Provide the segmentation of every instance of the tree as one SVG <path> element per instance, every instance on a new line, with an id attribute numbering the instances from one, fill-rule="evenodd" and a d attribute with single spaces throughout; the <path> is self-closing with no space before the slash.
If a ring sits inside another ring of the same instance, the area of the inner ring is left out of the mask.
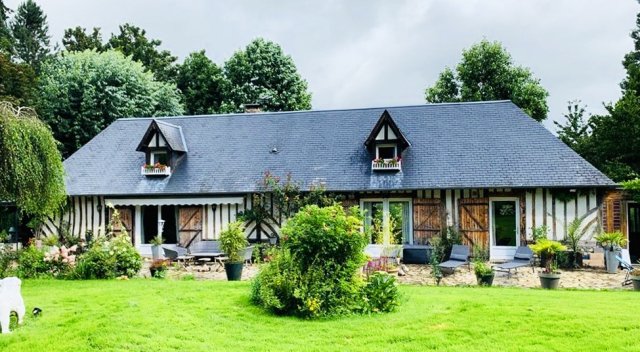
<path id="1" fill-rule="evenodd" d="M 113 33 L 106 46 L 108 48 L 120 51 L 127 56 L 131 56 L 136 61 L 140 62 L 150 71 L 154 74 L 157 80 L 168 82 L 173 82 L 176 75 L 176 68 L 174 64 L 177 59 L 177 57 L 171 55 L 170 51 L 164 50 L 161 51 L 157 48 L 163 43 L 159 40 L 146 38 L 146 30 L 128 23 L 123 25 L 119 26 L 120 34 L 114 35 Z"/>
<path id="2" fill-rule="evenodd" d="M 10 28 L 8 23 L 9 15 L 12 11 L 12 10 L 5 6 L 2 0 L 0 0 L 0 54 L 4 54 L 10 58 L 13 53 L 13 39 Z"/>
<path id="3" fill-rule="evenodd" d="M 33 215 L 53 215 L 65 203 L 64 173 L 61 156 L 51 132 L 47 125 L 38 120 L 33 111 L 25 108 L 16 109 L 8 103 L 0 103 L 0 171 L 0 199 L 13 201 L 21 211 Z"/>
<path id="4" fill-rule="evenodd" d="M 37 72 L 40 65 L 50 52 L 50 38 L 48 31 L 47 17 L 39 6 L 31 0 L 27 0 L 18 7 L 12 26 L 12 32 L 15 42 L 14 48 L 17 58 L 33 67 Z"/>
<path id="5" fill-rule="evenodd" d="M 621 82 L 622 96 L 615 104 L 606 104 L 607 114 L 592 117 L 590 122 L 592 130 L 589 146 L 582 152 L 586 158 L 615 181 L 623 181 L 637 178 L 640 174 L 640 12 L 636 20 L 636 29 L 631 33 L 631 37 L 634 41 L 634 50 L 624 56 L 623 65 L 626 70 L 626 78 Z"/>
<path id="6" fill-rule="evenodd" d="M 586 152 L 585 147 L 590 137 L 591 130 L 589 124 L 589 118 L 585 117 L 586 107 L 582 105 L 580 100 L 568 101 L 567 113 L 563 116 L 566 118 L 566 123 L 562 124 L 556 120 L 554 123 L 558 129 L 558 137 L 567 145 L 580 154 L 584 154 Z"/>
<path id="7" fill-rule="evenodd" d="M 456 67 L 455 72 L 449 68 L 445 68 L 434 85 L 426 89 L 425 96 L 427 102 L 439 103 L 444 102 L 471 101 L 504 100 L 511 100 L 533 118 L 539 122 L 547 118 L 548 106 L 546 100 L 548 93 L 540 84 L 540 80 L 534 77 L 529 69 L 514 65 L 511 56 L 499 42 L 491 42 L 483 40 L 463 52 L 461 61 Z"/>
<path id="8" fill-rule="evenodd" d="M 151 73 L 144 70 L 143 65 L 113 50 L 100 53 L 93 51 L 83 51 L 59 55 L 46 62 L 43 66 L 39 84 L 39 110 L 43 120 L 51 126 L 55 136 L 61 143 L 61 151 L 66 158 L 117 118 L 126 117 L 161 116 L 182 114 L 183 110 L 176 85 L 156 81 Z"/>
<path id="9" fill-rule="evenodd" d="M 182 92 L 185 108 L 187 114 L 210 114 L 219 112 L 222 103 L 225 84 L 224 76 L 221 69 L 207 57 L 204 50 L 191 53 L 185 60 L 183 64 L 179 66 L 177 78 L 177 88 Z"/>
<path id="10" fill-rule="evenodd" d="M 100 28 L 94 27 L 91 33 L 87 33 L 85 28 L 78 26 L 74 28 L 69 28 L 65 30 L 62 40 L 62 43 L 66 51 L 74 51 L 95 50 L 99 52 L 104 50 Z"/>
<path id="11" fill-rule="evenodd" d="M 11 62 L 8 56 L 0 53 L 0 100 L 7 101 L 17 105 L 28 105 L 32 103 L 36 90 L 36 77 L 34 71 L 29 65 L 22 63 L 18 64 Z"/>
<path id="12" fill-rule="evenodd" d="M 248 103 L 261 103 L 266 111 L 279 111 L 306 110 L 311 108 L 311 94 L 307 89 L 307 83 L 300 75 L 291 57 L 285 54 L 278 44 L 260 38 L 253 41 L 243 50 L 237 51 L 224 65 L 225 76 L 229 82 L 229 88 L 226 95 L 224 110 L 238 112 L 242 111 L 242 105 Z"/>

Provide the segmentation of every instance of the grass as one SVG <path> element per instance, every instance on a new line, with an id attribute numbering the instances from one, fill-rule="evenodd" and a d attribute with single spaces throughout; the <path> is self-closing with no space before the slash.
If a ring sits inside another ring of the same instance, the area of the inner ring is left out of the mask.
<path id="1" fill-rule="evenodd" d="M 25 324 L 19 327 L 10 335 L 0 335 L 0 351 L 67 351 L 299 351 L 401 351 L 434 350 L 461 351 L 535 351 L 546 350 L 569 351 L 596 350 L 637 351 L 640 332 L 637 305 L 639 293 L 627 291 L 550 291 L 510 288 L 444 287 L 401 286 L 404 303 L 396 313 L 371 316 L 353 316 L 317 321 L 307 321 L 294 318 L 272 316 L 251 305 L 249 301 L 249 284 L 245 282 L 146 280 L 141 279 L 128 281 L 24 281 L 23 293 L 29 313 L 34 306 L 43 308 L 43 316 L 35 318 L 28 314 Z"/>

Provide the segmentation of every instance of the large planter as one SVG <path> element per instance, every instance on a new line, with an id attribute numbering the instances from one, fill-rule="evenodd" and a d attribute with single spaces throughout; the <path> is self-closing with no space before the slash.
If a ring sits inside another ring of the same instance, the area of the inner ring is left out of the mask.
<path id="1" fill-rule="evenodd" d="M 476 275 L 477 280 L 477 284 L 480 286 L 492 286 L 493 280 L 495 276 L 494 272 L 490 274 L 480 275 Z"/>
<path id="2" fill-rule="evenodd" d="M 616 274 L 618 271 L 619 262 L 616 258 L 617 255 L 620 255 L 620 250 L 613 250 L 605 249 L 605 253 L 606 267 L 607 273 L 614 274 Z"/>
<path id="3" fill-rule="evenodd" d="M 544 289 L 555 289 L 559 288 L 560 274 L 552 274 L 540 273 L 539 275 L 541 286 Z"/>
<path id="4" fill-rule="evenodd" d="M 634 290 L 636 291 L 640 291 L 640 276 L 631 276 L 631 278 Z"/>
<path id="5" fill-rule="evenodd" d="M 240 281 L 241 279 L 242 274 L 243 264 L 242 262 L 238 263 L 225 263 L 224 265 L 226 274 L 228 281 Z"/>
<path id="6" fill-rule="evenodd" d="M 564 256 L 565 260 L 561 263 L 560 262 L 560 267 L 567 269 L 572 269 L 579 268 L 583 266 L 583 253 L 579 252 L 567 251 L 565 253 L 564 251 Z M 574 264 L 574 258 L 575 260 L 575 267 Z"/>
<path id="7" fill-rule="evenodd" d="M 162 247 L 163 246 L 158 245 L 154 245 L 151 247 L 152 255 L 152 259 L 154 260 L 158 260 L 163 258 Z"/>

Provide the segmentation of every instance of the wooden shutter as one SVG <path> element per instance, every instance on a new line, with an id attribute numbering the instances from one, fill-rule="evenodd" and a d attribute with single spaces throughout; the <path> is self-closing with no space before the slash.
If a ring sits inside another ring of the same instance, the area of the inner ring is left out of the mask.
<path id="1" fill-rule="evenodd" d="M 459 227 L 461 234 L 463 237 L 463 243 L 472 246 L 479 246 L 485 249 L 489 249 L 489 202 L 488 198 L 464 198 L 459 200 Z"/>
<path id="2" fill-rule="evenodd" d="M 413 244 L 426 244 L 432 237 L 440 235 L 445 221 L 444 217 L 445 213 L 443 204 L 440 199 L 432 199 L 414 198 L 413 203 Z"/>
<path id="3" fill-rule="evenodd" d="M 604 232 L 611 232 L 620 231 L 626 234 L 626 215 L 623 206 L 623 194 L 619 191 L 614 191 L 607 194 L 604 199 L 602 211 L 603 225 Z"/>
<path id="4" fill-rule="evenodd" d="M 350 210 L 348 209 L 354 206 L 359 206 L 359 201 L 356 199 L 345 199 L 344 201 L 343 199 L 341 203 L 346 212 L 347 211 Z"/>
<path id="5" fill-rule="evenodd" d="M 195 207 L 179 207 L 178 226 L 178 242 L 180 246 L 187 247 L 200 235 L 202 234 L 203 224 L 203 220 L 202 207 L 193 206 Z"/>
<path id="6" fill-rule="evenodd" d="M 119 234 L 123 232 L 123 227 L 131 238 L 133 244 L 134 228 L 134 208 L 130 207 L 116 207 L 119 213 L 120 217 L 120 224 L 112 224 L 112 229 L 111 229 L 114 234 Z M 113 215 L 113 211 L 109 211 L 109 223 L 111 220 Z"/>

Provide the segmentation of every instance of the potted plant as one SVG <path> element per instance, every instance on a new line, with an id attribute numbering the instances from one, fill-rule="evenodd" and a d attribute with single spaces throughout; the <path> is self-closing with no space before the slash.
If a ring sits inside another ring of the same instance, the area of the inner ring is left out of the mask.
<path id="1" fill-rule="evenodd" d="M 615 274 L 617 271 L 619 263 L 617 259 L 616 260 L 616 255 L 620 255 L 621 248 L 626 245 L 627 240 L 624 235 L 620 232 L 611 232 L 607 233 L 603 233 L 595 237 L 596 242 L 604 249 L 605 253 L 606 270 L 609 273 Z"/>
<path id="2" fill-rule="evenodd" d="M 630 274 L 631 282 L 632 280 L 634 290 L 636 291 L 640 291 L 640 269 L 634 269 Z"/>
<path id="3" fill-rule="evenodd" d="M 581 268 L 583 263 L 582 259 L 583 255 L 580 247 L 579 246 L 579 242 L 584 235 L 588 226 L 581 228 L 583 218 L 577 218 L 570 222 L 567 228 L 567 232 L 565 242 L 568 247 L 570 251 L 567 253 L 567 257 L 568 267 L 573 268 Z"/>
<path id="4" fill-rule="evenodd" d="M 474 270 L 478 286 L 492 286 L 493 280 L 495 275 L 492 268 L 483 261 L 474 261 Z"/>
<path id="5" fill-rule="evenodd" d="M 151 276 L 151 277 L 156 278 L 161 278 L 159 279 L 165 278 L 168 267 L 168 262 L 165 260 L 159 259 L 161 260 L 154 260 L 151 264 L 149 268 Z"/>
<path id="6" fill-rule="evenodd" d="M 163 238 L 157 234 L 150 242 L 152 246 L 151 248 L 152 252 L 152 258 L 154 261 L 162 259 L 163 255 L 162 250 L 162 245 L 164 242 Z"/>
<path id="7" fill-rule="evenodd" d="M 241 279 L 243 264 L 243 254 L 245 249 L 248 245 L 244 231 L 244 226 L 242 222 L 236 221 L 228 225 L 227 229 L 220 234 L 220 246 L 222 250 L 226 255 L 228 259 L 224 265 L 228 281 L 237 281 Z"/>
<path id="8" fill-rule="evenodd" d="M 559 242 L 546 239 L 540 239 L 534 244 L 529 246 L 535 254 L 537 254 L 540 258 L 544 258 L 544 269 L 539 275 L 542 288 L 549 289 L 554 289 L 558 287 L 560 278 L 560 272 L 557 271 L 557 265 L 555 262 L 555 257 L 558 252 L 567 250 L 567 248 Z"/>

